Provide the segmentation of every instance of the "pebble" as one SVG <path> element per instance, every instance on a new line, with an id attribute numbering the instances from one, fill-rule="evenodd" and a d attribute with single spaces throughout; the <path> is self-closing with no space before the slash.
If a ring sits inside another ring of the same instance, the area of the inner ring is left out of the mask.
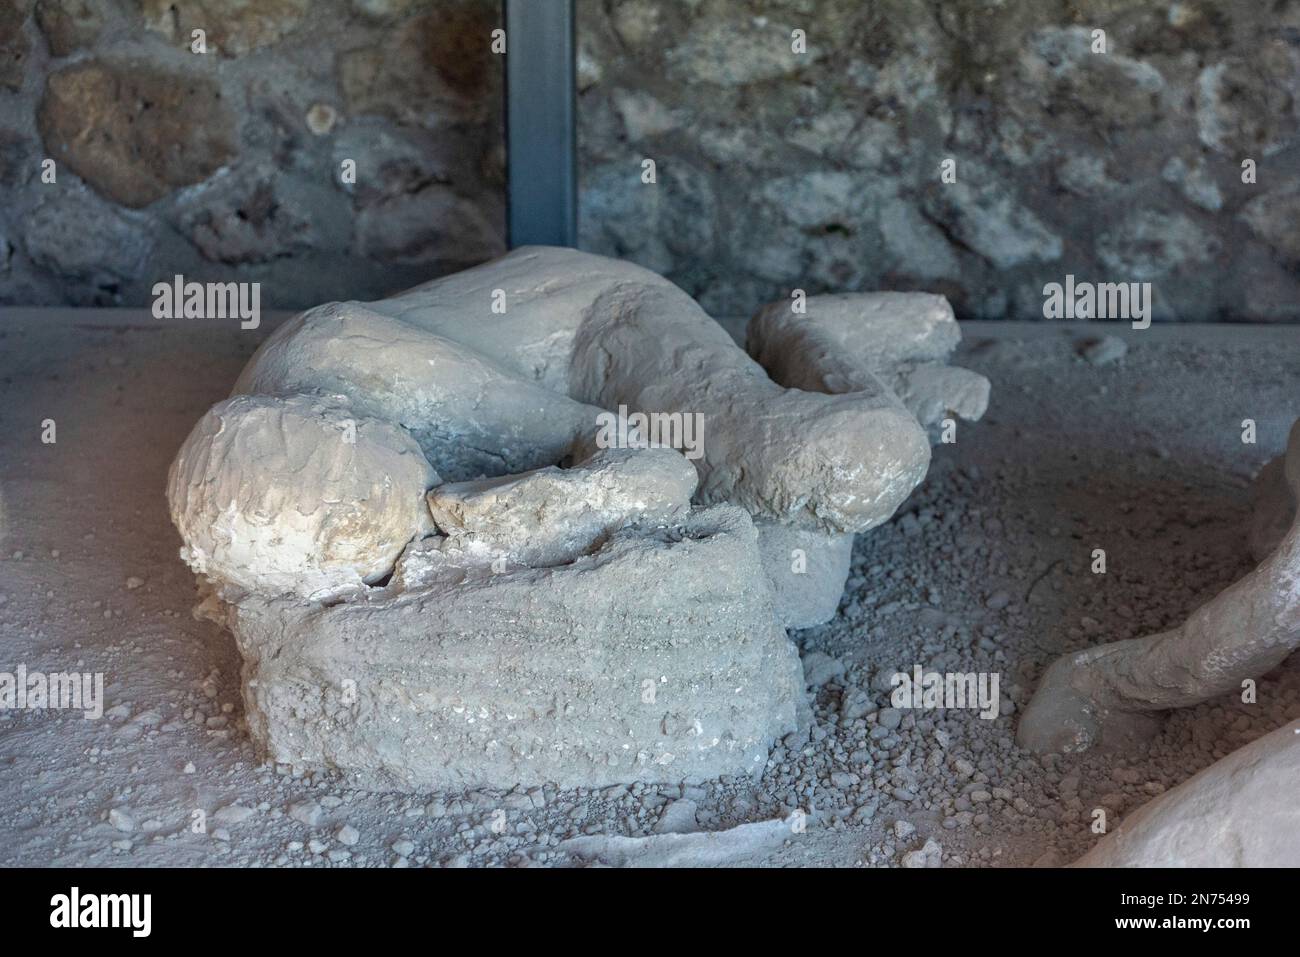
<path id="1" fill-rule="evenodd" d="M 1095 366 L 1105 365 L 1117 361 L 1126 355 L 1128 347 L 1126 342 L 1121 338 L 1111 335 L 1106 335 L 1099 338 L 1082 341 L 1079 345 L 1079 353 L 1086 361 Z"/>
<path id="2" fill-rule="evenodd" d="M 135 821 L 130 812 L 122 808 L 112 808 L 109 812 L 108 819 L 110 824 L 116 829 L 123 832 L 130 832 L 134 830 L 136 826 Z"/>
<path id="3" fill-rule="evenodd" d="M 986 607 L 992 610 L 1000 610 L 1005 608 L 1010 604 L 1011 598 L 1008 592 L 1003 590 L 999 590 L 990 595 L 986 601 Z"/>
<path id="4" fill-rule="evenodd" d="M 222 825 L 238 825 L 256 813 L 254 809 L 237 804 L 233 804 L 221 808 L 213 814 L 213 820 Z"/>
<path id="5" fill-rule="evenodd" d="M 293 804 L 289 809 L 288 814 L 290 818 L 310 827 L 318 826 L 322 814 L 322 810 L 319 804 L 313 801 L 305 801 Z"/>
<path id="6" fill-rule="evenodd" d="M 803 665 L 806 684 L 812 687 L 820 687 L 845 674 L 845 666 L 841 661 L 821 652 L 809 652 L 803 656 Z"/>
<path id="7" fill-rule="evenodd" d="M 672 801 L 667 805 L 662 815 L 654 828 L 654 832 L 658 834 L 669 833 L 692 833 L 699 830 L 697 822 L 697 802 L 683 798 Z"/>
<path id="8" fill-rule="evenodd" d="M 904 855 L 901 861 L 901 866 L 908 869 L 929 868 L 937 868 L 941 866 L 942 860 L 942 846 L 932 839 L 928 839 L 921 849 L 912 851 Z"/>

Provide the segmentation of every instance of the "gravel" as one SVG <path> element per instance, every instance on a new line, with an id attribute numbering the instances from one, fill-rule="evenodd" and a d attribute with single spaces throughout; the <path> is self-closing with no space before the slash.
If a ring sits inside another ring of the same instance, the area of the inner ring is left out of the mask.
<path id="1" fill-rule="evenodd" d="M 196 598 L 160 493 L 167 462 L 198 415 L 226 391 L 258 338 L 204 326 L 161 326 L 120 312 L 100 326 L 14 310 L 6 325 L 0 398 L 0 628 L 7 637 L 8 666 L 104 673 L 104 718 L 57 711 L 0 712 L 0 865 L 435 866 L 563 866 L 576 861 L 558 845 L 585 835 L 648 837 L 686 827 L 715 831 L 802 814 L 807 826 L 744 861 L 758 865 L 989 866 L 1069 863 L 1094 843 L 1094 811 L 1104 808 L 1109 825 L 1205 766 L 1300 714 L 1300 665 L 1294 660 L 1259 679 L 1256 704 L 1229 696 L 1171 714 L 1157 737 L 1139 753 L 1036 757 L 1014 746 L 1015 716 L 1044 667 L 1060 653 L 1166 628 L 1252 567 L 1244 542 L 1251 475 L 1278 450 L 1300 407 L 1300 351 L 1286 345 L 1294 331 L 1250 327 L 1121 329 L 1125 359 L 1100 366 L 1079 359 L 1074 343 L 1088 327 L 969 324 L 959 361 L 994 381 L 993 401 L 984 422 L 962 424 L 957 444 L 937 447 L 930 474 L 893 521 L 857 539 L 848 589 L 835 621 L 795 634 L 812 694 L 807 724 L 777 743 L 760 775 L 660 786 L 395 795 L 354 791 L 343 778 L 262 763 L 249 744 L 239 686 L 239 657 L 228 634 L 189 615 Z M 918 666 L 940 672 L 998 673 L 1000 714 L 988 721 L 972 710 L 916 710 L 891 703 L 891 675 Z M 43 446 L 30 422 L 58 420 L 58 445 Z M 1258 444 L 1242 445 L 1240 422 L 1257 421 Z M 1091 572 L 1095 548 L 1106 550 L 1106 574 Z M 194 828 L 200 811 L 215 827 Z"/>

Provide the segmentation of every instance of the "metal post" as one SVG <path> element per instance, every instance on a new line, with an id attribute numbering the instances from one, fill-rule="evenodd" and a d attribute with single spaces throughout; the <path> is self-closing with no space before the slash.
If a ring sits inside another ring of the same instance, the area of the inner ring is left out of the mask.
<path id="1" fill-rule="evenodd" d="M 506 44 L 506 116 L 508 241 L 511 248 L 531 244 L 575 246 L 577 239 L 575 88 L 575 25 L 573 0 L 505 0 Z"/>

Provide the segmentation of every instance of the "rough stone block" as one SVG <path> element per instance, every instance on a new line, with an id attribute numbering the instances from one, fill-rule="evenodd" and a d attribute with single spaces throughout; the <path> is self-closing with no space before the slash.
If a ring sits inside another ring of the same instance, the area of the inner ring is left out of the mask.
<path id="1" fill-rule="evenodd" d="M 777 617 L 785 627 L 795 629 L 812 627 L 830 621 L 836 614 L 849 572 L 854 538 L 853 534 L 830 534 L 816 530 L 760 521 L 757 525 L 759 551 L 763 567 L 772 588 Z"/>
<path id="2" fill-rule="evenodd" d="M 219 86 L 212 79 L 161 70 L 147 63 L 85 61 L 50 75 L 38 114 L 38 126 L 48 153 L 109 199 L 134 209 L 146 206 L 180 187 L 202 182 L 237 154 L 234 116 L 223 99 Z"/>
<path id="3" fill-rule="evenodd" d="M 804 684 L 796 651 L 774 620 L 769 590 L 758 564 L 755 529 L 745 512 L 727 505 L 696 512 L 676 528 L 623 528 L 598 552 L 557 568 L 526 569 L 407 590 L 396 584 L 356 600 L 326 605 L 250 596 L 224 609 L 244 659 L 243 682 L 251 735 L 273 760 L 300 767 L 343 771 L 356 786 L 416 790 L 532 785 L 591 786 L 638 781 L 659 782 L 760 771 L 772 741 L 793 729 Z"/>

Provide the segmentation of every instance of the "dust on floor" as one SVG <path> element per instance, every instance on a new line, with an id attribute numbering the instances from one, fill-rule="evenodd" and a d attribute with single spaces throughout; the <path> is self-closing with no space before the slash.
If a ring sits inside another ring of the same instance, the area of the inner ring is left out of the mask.
<path id="1" fill-rule="evenodd" d="M 202 323 L 159 324 L 138 311 L 4 311 L 0 323 L 0 670 L 103 672 L 106 714 L 99 721 L 60 711 L 0 711 L 0 865 L 353 866 L 576 863 L 584 836 L 715 830 L 792 815 L 807 825 L 709 862 L 768 865 L 976 866 L 1068 862 L 1094 843 L 1099 811 L 1109 829 L 1134 808 L 1236 748 L 1300 715 L 1300 661 L 1259 678 L 1255 704 L 1233 695 L 1170 716 L 1157 740 L 1139 754 L 1038 758 L 1014 747 L 1015 708 L 1026 703 L 1041 669 L 1060 652 L 1168 628 L 1251 567 L 1245 543 L 1251 475 L 1279 450 L 1300 408 L 1300 330 L 1243 326 L 1130 328 L 968 323 L 959 362 L 990 377 L 994 396 L 984 422 L 959 425 L 956 444 L 937 446 L 930 475 L 891 523 L 858 538 L 849 588 L 834 622 L 795 634 L 816 687 L 814 723 L 778 744 L 762 777 L 661 787 L 408 796 L 355 792 L 338 776 L 306 776 L 260 762 L 242 726 L 237 653 L 229 635 L 190 617 L 194 580 L 179 558 L 163 495 L 167 464 L 194 421 L 226 392 L 262 334 Z M 891 709 L 890 675 L 925 670 L 997 675 L 1002 707 L 991 721 L 970 710 Z M 1108 346 L 1082 358 L 1083 341 L 1104 331 L 1128 341 L 1126 356 Z M 1256 422 L 1256 444 L 1242 442 L 1244 419 Z M 1106 552 L 1106 573 L 1092 571 L 1098 547 Z M 42 443 L 49 419 L 58 441 Z"/>

